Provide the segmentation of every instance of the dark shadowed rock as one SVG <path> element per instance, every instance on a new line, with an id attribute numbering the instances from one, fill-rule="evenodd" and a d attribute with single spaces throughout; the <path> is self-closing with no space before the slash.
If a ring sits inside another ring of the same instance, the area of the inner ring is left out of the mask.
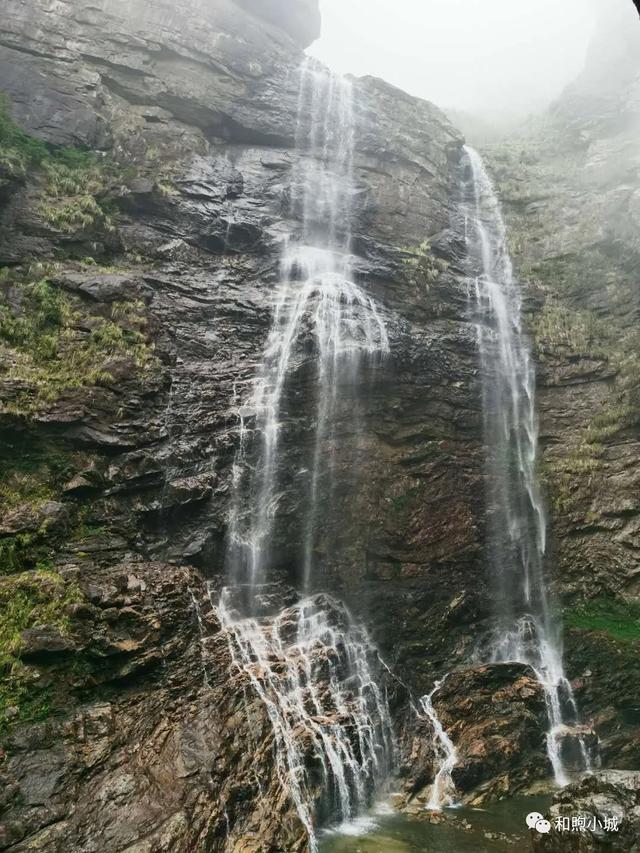
<path id="1" fill-rule="evenodd" d="M 23 631 L 21 635 L 21 657 L 28 660 L 31 657 L 45 655 L 62 652 L 68 652 L 74 648 L 74 643 L 70 638 L 51 628 L 34 628 Z"/>

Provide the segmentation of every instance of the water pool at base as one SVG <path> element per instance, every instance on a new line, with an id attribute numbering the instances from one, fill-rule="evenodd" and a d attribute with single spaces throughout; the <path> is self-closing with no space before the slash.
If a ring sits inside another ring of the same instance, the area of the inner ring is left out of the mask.
<path id="1" fill-rule="evenodd" d="M 548 796 L 515 798 L 488 805 L 481 810 L 465 807 L 444 810 L 434 818 L 428 811 L 412 815 L 380 810 L 370 817 L 324 834 L 320 842 L 320 853 L 525 853 L 531 849 L 528 829 L 525 822 L 526 815 L 533 811 L 545 813 L 551 803 Z"/>

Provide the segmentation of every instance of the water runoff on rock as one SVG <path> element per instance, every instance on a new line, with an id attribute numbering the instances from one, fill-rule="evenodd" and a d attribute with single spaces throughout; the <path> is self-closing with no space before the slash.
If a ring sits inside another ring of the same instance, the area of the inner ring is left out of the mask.
<path id="1" fill-rule="evenodd" d="M 314 594 L 314 543 L 322 495 L 333 474 L 331 453 L 334 419 L 341 389 L 350 384 L 363 362 L 382 358 L 389 348 L 386 328 L 375 301 L 353 280 L 351 249 L 351 225 L 355 192 L 353 176 L 354 125 L 352 84 L 308 59 L 301 68 L 298 123 L 291 206 L 301 230 L 286 240 L 281 261 L 281 279 L 270 333 L 250 396 L 240 404 L 240 440 L 233 471 L 234 496 L 229 527 L 227 585 L 218 604 L 235 665 L 246 673 L 265 706 L 274 729 L 277 766 L 283 785 L 288 789 L 315 851 L 317 825 L 350 820 L 369 805 L 379 782 L 388 776 L 393 750 L 391 723 L 385 693 L 379 688 L 381 667 L 378 656 L 364 628 L 355 622 L 344 605 L 323 594 Z M 274 566 L 272 543 L 280 507 L 288 381 L 293 371 L 309 358 L 308 339 L 312 339 L 316 365 L 315 392 L 309 406 L 314 433 L 303 468 L 308 472 L 307 494 L 300 524 L 302 543 L 297 597 L 274 609 L 269 587 Z"/>
<path id="2" fill-rule="evenodd" d="M 444 679 L 435 682 L 433 690 L 427 695 L 420 699 L 421 711 L 431 723 L 433 734 L 432 739 L 434 762 L 438 767 L 435 774 L 427 807 L 431 810 L 439 810 L 446 806 L 451 806 L 455 804 L 455 786 L 453 781 L 452 772 L 457 763 L 458 758 L 455 746 L 445 730 L 438 716 L 433 704 L 433 697 L 443 683 Z"/>
<path id="3" fill-rule="evenodd" d="M 472 310 L 477 327 L 482 383 L 485 440 L 488 450 L 488 532 L 496 626 L 487 657 L 493 662 L 517 661 L 531 666 L 544 690 L 549 720 L 547 750 L 557 783 L 567 784 L 562 748 L 573 739 L 580 746 L 583 769 L 589 769 L 589 759 L 577 726 L 578 716 L 572 689 L 563 669 L 560 632 L 550 612 L 544 568 L 546 545 L 546 519 L 537 476 L 538 434 L 535 404 L 535 377 L 529 345 L 521 324 L 521 296 L 508 250 L 506 229 L 496 194 L 479 153 L 467 146 L 463 212 L 468 255 L 475 279 Z"/>

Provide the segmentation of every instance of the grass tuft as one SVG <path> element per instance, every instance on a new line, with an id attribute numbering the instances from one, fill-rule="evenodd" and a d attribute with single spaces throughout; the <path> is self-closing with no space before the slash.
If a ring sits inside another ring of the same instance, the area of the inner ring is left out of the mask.
<path id="1" fill-rule="evenodd" d="M 6 282 L 0 297 L 0 353 L 2 368 L 7 378 L 25 386 L 25 390 L 4 405 L 5 411 L 26 415 L 41 408 L 44 403 L 55 400 L 67 389 L 95 385 L 108 385 L 113 382 L 113 370 L 118 362 L 131 361 L 137 370 L 144 371 L 157 364 L 152 348 L 143 335 L 145 320 L 140 313 L 142 306 L 139 302 L 118 302 L 111 305 L 109 317 L 89 315 L 59 287 L 46 278 L 30 281 L 28 277 Z"/>
<path id="2" fill-rule="evenodd" d="M 606 634 L 611 638 L 624 643 L 632 643 L 640 641 L 640 602 L 627 602 L 615 599 L 598 599 L 593 601 L 586 602 L 573 608 L 565 610 L 564 617 L 565 622 L 568 627 L 586 631 L 592 631 Z"/>
<path id="3" fill-rule="evenodd" d="M 70 623 L 68 612 L 70 605 L 83 599 L 78 587 L 65 583 L 61 576 L 53 572 L 37 571 L 0 579 L 0 731 L 4 730 L 11 721 L 32 721 L 42 719 L 50 712 L 51 689 L 38 687 L 38 673 L 20 660 L 23 643 L 22 636 L 24 631 L 31 628 L 46 627 L 52 628 L 64 635 L 69 633 Z"/>

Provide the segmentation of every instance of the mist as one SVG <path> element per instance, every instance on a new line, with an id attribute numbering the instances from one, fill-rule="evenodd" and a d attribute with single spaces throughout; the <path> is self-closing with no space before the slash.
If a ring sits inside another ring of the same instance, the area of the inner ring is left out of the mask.
<path id="1" fill-rule="evenodd" d="M 596 22 L 599 0 L 489 0 L 481 3 L 473 0 L 321 0 L 322 36 L 308 51 L 337 72 L 378 76 L 414 95 L 433 101 L 443 108 L 465 111 L 486 116 L 525 113 L 545 107 L 581 72 Z M 635 16 L 630 0 L 607 0 L 606 8 L 626 4 L 630 17 Z"/>

